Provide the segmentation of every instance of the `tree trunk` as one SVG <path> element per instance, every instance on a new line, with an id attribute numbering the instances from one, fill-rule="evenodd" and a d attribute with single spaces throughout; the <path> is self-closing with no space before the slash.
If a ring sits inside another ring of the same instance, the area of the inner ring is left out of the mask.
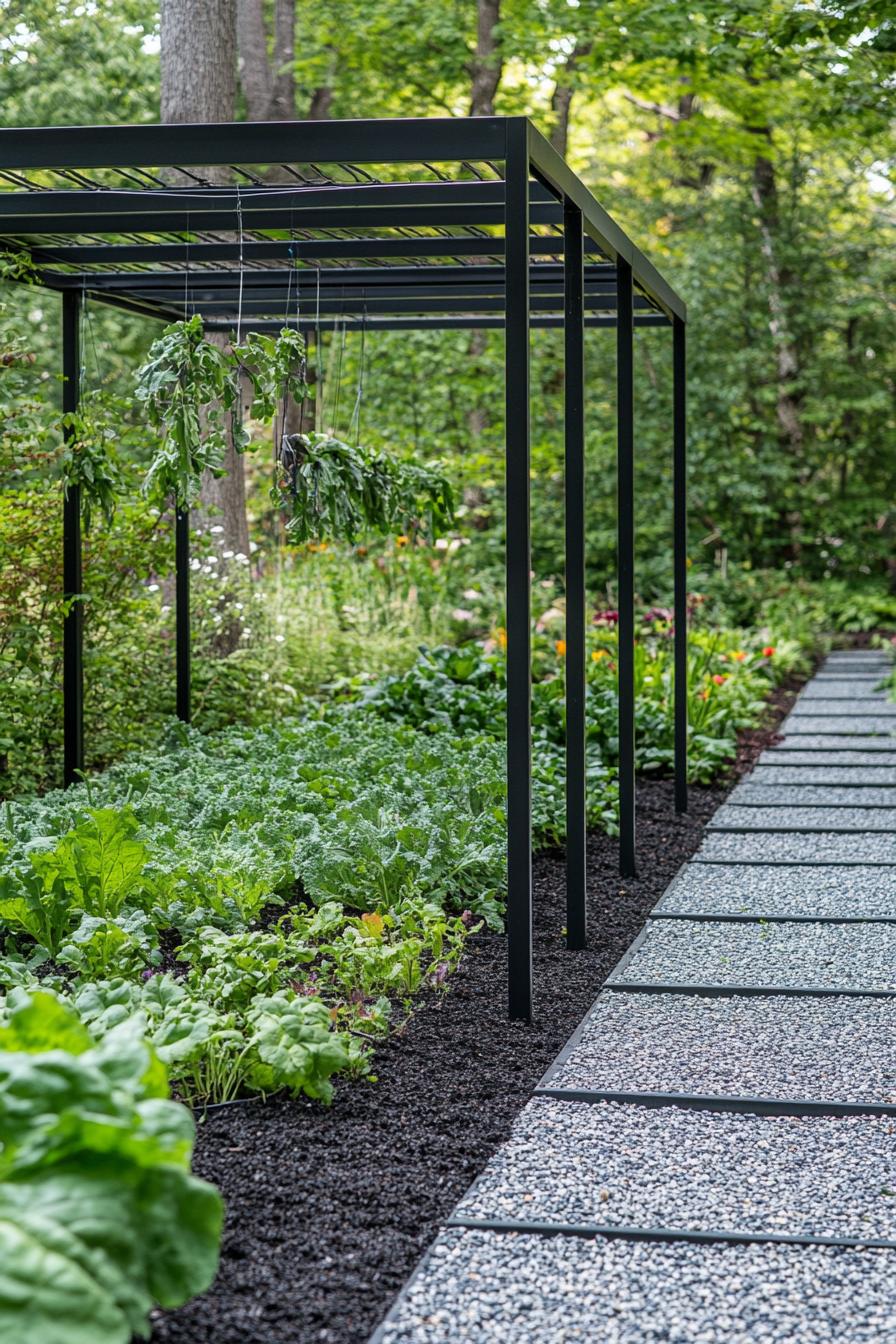
<path id="1" fill-rule="evenodd" d="M 501 78 L 503 65 L 497 30 L 500 19 L 500 0 L 477 0 L 477 40 L 475 54 L 471 66 L 471 93 L 470 116 L 493 116 L 495 95 Z"/>
<path id="2" fill-rule="evenodd" d="M 236 21 L 240 85 L 246 100 L 249 121 L 292 120 L 295 116 L 295 79 L 294 74 L 295 0 L 276 0 L 273 18 L 273 40 L 269 38 L 263 0 L 237 0 Z"/>
<path id="3" fill-rule="evenodd" d="M 761 252 L 764 260 L 769 314 L 768 324 L 775 350 L 778 389 L 777 416 L 782 439 L 794 453 L 799 453 L 803 445 L 803 432 L 798 399 L 793 386 L 800 374 L 800 362 L 796 345 L 789 331 L 787 308 L 787 293 L 792 283 L 792 275 L 779 263 L 778 242 L 780 224 L 777 181 L 773 162 L 766 155 L 760 154 L 755 159 L 752 178 L 751 197 L 758 215 Z M 770 132 L 763 128 L 756 132 L 770 141 Z"/>
<path id="4" fill-rule="evenodd" d="M 549 138 L 552 144 L 561 156 L 565 158 L 567 153 L 571 106 L 576 89 L 575 72 L 580 63 L 589 55 L 593 45 L 591 41 L 579 40 L 559 71 L 551 99 L 551 109 L 553 120 Z"/>
<path id="5" fill-rule="evenodd" d="M 164 122 L 224 122 L 233 120 L 236 89 L 236 37 L 235 14 L 232 0 L 161 0 L 161 117 Z"/>
<path id="6" fill-rule="evenodd" d="M 161 0 L 161 114 L 163 122 L 228 122 L 234 120 L 236 96 L 236 11 L 232 0 Z M 224 456 L 226 475 L 217 480 L 207 472 L 203 478 L 197 515 L 201 526 L 220 526 L 223 530 L 215 535 L 221 552 L 249 554 L 249 545 L 244 460 L 235 451 L 231 441 Z M 201 170 L 207 180 L 224 185 L 231 181 L 227 166 L 210 166 Z M 223 348 L 229 343 L 225 334 L 210 334 L 208 339 Z M 241 635 L 236 623 L 227 638 L 233 648 Z"/>

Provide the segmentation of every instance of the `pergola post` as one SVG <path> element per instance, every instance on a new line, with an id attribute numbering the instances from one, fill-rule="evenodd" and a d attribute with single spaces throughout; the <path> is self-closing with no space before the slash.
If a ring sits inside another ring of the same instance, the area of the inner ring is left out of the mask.
<path id="1" fill-rule="evenodd" d="M 529 419 L 529 162 L 528 123 L 522 118 L 508 119 L 505 170 L 505 249 L 506 325 L 505 343 L 506 525 L 507 736 L 507 880 L 508 1002 L 510 1018 L 530 1020 L 532 1012 L 531 728 L 530 462 Z"/>
<path id="2" fill-rule="evenodd" d="M 617 532 L 618 648 L 617 660 L 618 694 L 620 874 L 624 877 L 634 877 L 636 873 L 635 798 L 634 593 L 634 508 L 633 369 L 633 275 L 631 265 L 620 256 L 617 260 Z"/>
<path id="3" fill-rule="evenodd" d="M 64 608 L 63 623 L 63 781 L 66 788 L 76 781 L 84 768 L 83 715 L 83 629 L 82 578 L 81 492 L 80 485 L 69 485 L 65 490 L 63 506 L 63 587 Z M 81 297 L 77 291 L 66 291 L 62 297 L 62 408 L 64 416 L 78 411 L 80 395 L 80 321 Z M 70 425 L 62 431 L 67 442 L 73 438 L 75 431 Z"/>
<path id="4" fill-rule="evenodd" d="M 176 717 L 188 724 L 191 718 L 191 639 L 190 616 L 190 553 L 189 510 L 178 507 L 175 516 L 175 555 L 176 587 L 175 606 L 176 628 Z"/>
<path id="5" fill-rule="evenodd" d="M 687 597 L 687 450 L 686 427 L 686 323 L 676 315 L 673 319 L 673 469 L 674 593 L 674 725 L 675 805 L 677 813 L 685 813 L 688 809 L 688 620 Z"/>
<path id="6" fill-rule="evenodd" d="M 586 658 L 584 392 L 584 245 L 582 211 L 568 198 L 564 198 L 564 353 L 565 399 L 564 410 L 565 468 L 566 716 L 566 864 L 567 944 L 570 949 L 584 949 L 587 936 L 586 895 Z"/>

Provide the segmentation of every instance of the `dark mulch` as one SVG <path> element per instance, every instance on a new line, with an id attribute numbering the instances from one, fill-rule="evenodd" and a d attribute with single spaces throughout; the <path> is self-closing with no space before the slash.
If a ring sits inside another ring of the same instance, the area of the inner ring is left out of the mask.
<path id="1" fill-rule="evenodd" d="M 638 793 L 638 848 L 642 863 L 640 878 L 623 882 L 617 875 L 617 845 L 602 834 L 589 836 L 589 949 L 571 954 L 564 946 L 564 871 L 562 854 L 540 855 L 535 864 L 535 1020 L 532 1024 L 510 1023 L 505 1016 L 505 940 L 489 933 L 474 937 L 447 994 L 427 998 L 405 1030 L 380 1048 L 376 1063 L 377 1082 L 340 1083 L 331 1109 L 302 1100 L 275 1100 L 211 1111 L 200 1126 L 194 1169 L 221 1187 L 229 1207 L 220 1271 L 212 1291 L 176 1312 L 157 1316 L 152 1340 L 163 1344 L 291 1344 L 366 1341 L 443 1220 L 510 1129 L 531 1090 L 595 998 L 601 983 L 627 948 L 674 874 L 700 844 L 703 827 L 730 787 L 693 789 L 689 816 L 675 816 L 669 780 L 641 784 Z M 773 726 L 745 734 L 735 770 L 740 775 L 775 737 Z M 773 725 L 793 700 L 792 691 L 777 694 Z"/>

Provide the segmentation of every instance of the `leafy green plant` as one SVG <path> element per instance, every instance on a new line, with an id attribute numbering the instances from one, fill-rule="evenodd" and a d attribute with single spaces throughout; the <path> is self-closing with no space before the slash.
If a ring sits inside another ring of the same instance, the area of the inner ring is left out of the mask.
<path id="1" fill-rule="evenodd" d="M 82 397 L 77 411 L 62 416 L 62 427 L 66 431 L 60 462 L 60 470 L 66 494 L 74 487 L 80 488 L 82 516 L 86 533 L 90 531 L 94 508 L 98 508 L 107 525 L 111 523 L 118 500 L 125 488 L 126 478 L 117 454 L 117 444 L 121 433 L 107 415 L 102 398 L 95 395 L 91 397 Z"/>
<path id="2" fill-rule="evenodd" d="M 203 472 L 221 476 L 228 431 L 238 452 L 249 443 L 239 417 L 239 385 L 233 361 L 220 347 L 206 340 L 201 316 L 197 316 L 169 325 L 153 344 L 137 375 L 135 395 L 145 406 L 150 425 L 163 431 L 163 439 L 148 471 L 144 488 L 151 497 L 163 502 L 173 497 L 180 508 L 189 508 L 198 497 Z"/>
<path id="3" fill-rule="evenodd" d="M 292 512 L 287 527 L 293 539 L 300 542 L 323 539 L 352 541 L 364 531 L 383 532 L 399 529 L 419 529 L 434 537 L 452 521 L 454 510 L 453 492 L 445 474 L 434 465 L 424 467 L 360 446 L 353 446 L 326 434 L 293 434 L 283 439 L 279 458 L 280 474 L 274 490 L 274 500 Z"/>
<path id="4" fill-rule="evenodd" d="M 194 1122 L 185 1107 L 168 1100 L 165 1068 L 141 1038 L 134 1022 L 124 1022 L 97 1045 L 74 1013 L 48 994 L 16 995 L 0 1033 L 0 1242 L 3 1254 L 3 1285 L 0 1291 L 0 1335 L 21 1344 L 125 1344 L 134 1334 L 147 1337 L 152 1306 L 175 1307 L 206 1288 L 215 1274 L 222 1221 L 222 1202 L 216 1189 L 189 1174 Z"/>
<path id="5" fill-rule="evenodd" d="M 299 402 L 308 395 L 309 389 L 305 381 L 305 343 L 301 333 L 284 326 L 276 337 L 250 331 L 244 344 L 233 346 L 233 353 L 241 370 L 250 380 L 253 390 L 253 417 L 264 422 L 271 421 L 277 412 L 279 403 L 289 396 Z"/>
<path id="6" fill-rule="evenodd" d="M 86 914 L 103 920 L 117 917 L 125 903 L 146 887 L 143 880 L 149 854 L 147 847 L 136 835 L 139 823 L 132 807 L 88 809 L 86 817 L 73 829 L 62 837 L 55 848 L 42 856 L 41 861 L 44 871 L 63 883 L 74 904 Z"/>

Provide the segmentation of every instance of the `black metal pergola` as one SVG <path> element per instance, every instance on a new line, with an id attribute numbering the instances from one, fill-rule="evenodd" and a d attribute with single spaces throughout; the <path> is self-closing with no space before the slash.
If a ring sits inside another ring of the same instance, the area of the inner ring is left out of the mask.
<path id="1" fill-rule="evenodd" d="M 686 374 L 684 303 L 527 118 L 510 117 L 0 129 L 0 247 L 30 255 L 38 282 L 62 294 L 63 410 L 78 408 L 80 310 L 86 298 L 168 322 L 199 312 L 208 330 L 277 330 L 285 324 L 309 328 L 309 293 L 317 330 L 355 324 L 362 330 L 503 329 L 505 333 L 508 937 L 510 1015 L 528 1019 L 532 1009 L 531 689 L 529 364 L 531 327 L 564 329 L 565 419 L 567 937 L 570 948 L 583 948 L 586 937 L 586 679 L 584 333 L 588 327 L 615 327 L 617 352 L 617 506 L 620 870 L 635 875 L 634 484 L 633 344 L 635 327 L 671 327 L 673 350 L 672 474 L 675 646 L 675 798 L 678 811 L 687 809 Z M 83 768 L 81 499 L 73 487 L 64 501 L 64 778 L 70 784 Z M 179 510 L 175 524 L 177 715 L 190 718 L 189 516 Z"/>

